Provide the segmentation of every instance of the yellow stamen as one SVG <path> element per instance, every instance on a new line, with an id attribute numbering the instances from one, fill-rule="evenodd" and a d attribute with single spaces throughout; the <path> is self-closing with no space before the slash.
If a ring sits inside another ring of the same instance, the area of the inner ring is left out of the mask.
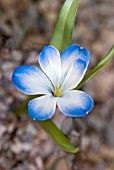
<path id="1" fill-rule="evenodd" d="M 57 91 L 55 91 L 54 94 L 55 97 L 60 97 L 61 95 L 61 93 Z"/>
<path id="2" fill-rule="evenodd" d="M 55 91 L 53 93 L 55 97 L 60 97 L 62 95 L 62 91 L 58 88 L 60 87 L 56 87 Z"/>

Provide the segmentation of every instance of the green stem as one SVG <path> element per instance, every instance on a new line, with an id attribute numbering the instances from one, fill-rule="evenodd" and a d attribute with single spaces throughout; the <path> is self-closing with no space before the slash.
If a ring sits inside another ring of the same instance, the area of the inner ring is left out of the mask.
<path id="1" fill-rule="evenodd" d="M 76 88 L 73 89 L 76 90 L 80 89 L 85 82 L 89 79 L 97 72 L 104 66 L 105 66 L 105 65 L 110 59 L 114 54 L 114 44 L 103 60 L 93 69 L 86 75 Z"/>

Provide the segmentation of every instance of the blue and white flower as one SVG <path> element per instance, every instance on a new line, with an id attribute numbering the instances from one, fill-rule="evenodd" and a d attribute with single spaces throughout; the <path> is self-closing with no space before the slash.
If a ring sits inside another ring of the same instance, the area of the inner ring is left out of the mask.
<path id="1" fill-rule="evenodd" d="M 62 113 L 67 116 L 74 117 L 81 117 L 86 115 L 93 107 L 93 100 L 89 95 L 82 91 L 76 90 L 71 90 L 78 85 L 83 78 L 87 69 L 89 63 L 90 55 L 87 49 L 83 48 L 78 45 L 74 44 L 65 49 L 60 55 L 59 51 L 55 47 L 51 46 L 45 46 L 41 52 L 38 59 L 42 71 L 36 67 L 27 65 L 21 66 L 15 69 L 12 76 L 12 80 L 17 89 L 24 93 L 28 95 L 35 95 L 42 94 L 43 96 L 36 98 L 28 102 L 28 112 L 32 119 L 37 120 L 46 120 L 51 118 L 54 114 L 57 105 Z"/>

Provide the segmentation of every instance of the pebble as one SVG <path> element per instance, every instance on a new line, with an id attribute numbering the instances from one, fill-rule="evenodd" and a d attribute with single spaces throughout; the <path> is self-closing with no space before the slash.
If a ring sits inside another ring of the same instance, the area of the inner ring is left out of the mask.
<path id="1" fill-rule="evenodd" d="M 0 140 L 4 134 L 7 130 L 6 126 L 5 126 L 1 124 L 0 125 Z"/>
<path id="2" fill-rule="evenodd" d="M 65 118 L 65 120 L 63 120 L 61 130 L 62 128 L 63 133 L 67 135 L 73 128 L 73 119 L 71 118 Z"/>
<path id="3" fill-rule="evenodd" d="M 13 62 L 7 61 L 8 62 L 4 62 L 2 66 L 3 67 L 1 67 L 3 72 L 7 72 L 12 71 L 15 65 Z"/>
<path id="4" fill-rule="evenodd" d="M 26 132 L 32 135 L 36 135 L 38 132 L 39 131 L 35 128 L 34 124 L 29 124 L 26 128 Z"/>
<path id="5" fill-rule="evenodd" d="M 7 111 L 8 110 L 8 106 L 4 103 L 1 101 L 0 102 L 0 111 Z"/>
<path id="6" fill-rule="evenodd" d="M 10 148 L 12 152 L 16 154 L 20 154 L 23 150 L 23 143 L 20 143 L 20 141 L 16 141 L 15 143 L 11 144 Z"/>
<path id="7" fill-rule="evenodd" d="M 55 163 L 55 167 L 54 170 L 69 170 L 67 163 L 65 160 L 66 159 L 62 159 L 58 160 L 56 164 Z M 52 168 L 51 170 L 53 170 Z"/>
<path id="8" fill-rule="evenodd" d="M 11 57 L 13 60 L 14 61 L 18 62 L 22 61 L 23 57 L 21 50 L 12 50 L 11 53 Z"/>
<path id="9" fill-rule="evenodd" d="M 38 170 L 44 170 L 44 164 L 42 159 L 39 155 L 39 157 L 36 157 L 35 162 L 37 166 Z"/>

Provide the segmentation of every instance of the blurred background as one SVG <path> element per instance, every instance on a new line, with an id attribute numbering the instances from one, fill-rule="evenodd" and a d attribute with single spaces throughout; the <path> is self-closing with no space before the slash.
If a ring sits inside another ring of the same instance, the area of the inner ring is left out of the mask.
<path id="1" fill-rule="evenodd" d="M 114 170 L 114 59 L 112 58 L 110 62 L 98 73 L 85 84 L 82 89 L 94 98 L 95 104 L 94 108 L 89 115 L 83 118 L 79 118 L 73 119 L 64 117 L 58 110 L 53 119 L 59 127 L 75 146 L 80 146 L 81 150 L 79 154 L 73 155 L 66 153 L 56 146 L 47 134 L 34 122 L 26 115 L 22 115 L 24 111 L 18 109 L 17 106 L 23 104 L 27 100 L 27 96 L 16 90 L 11 81 L 12 72 L 17 66 L 25 64 L 38 66 L 37 59 L 39 53 L 43 46 L 49 44 L 49 43 L 59 11 L 65 1 L 63 0 L 0 0 L 0 170 Z M 114 0 L 79 0 L 79 4 L 73 36 L 73 42 L 87 48 L 91 54 L 91 59 L 88 71 L 95 67 L 98 62 L 105 56 L 114 42 Z M 16 114 L 17 110 L 19 114 Z M 15 107 L 16 113 L 14 110 Z"/>

